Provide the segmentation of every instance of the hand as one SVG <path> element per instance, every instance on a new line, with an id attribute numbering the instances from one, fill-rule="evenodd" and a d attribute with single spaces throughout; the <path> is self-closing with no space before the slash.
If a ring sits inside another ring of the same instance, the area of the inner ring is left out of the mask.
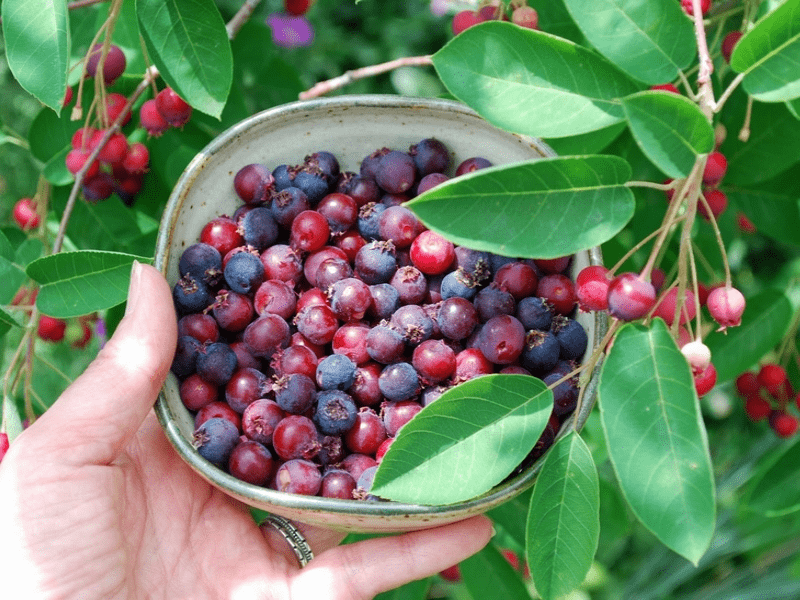
<path id="1" fill-rule="evenodd" d="M 126 314 L 113 337 L 90 366 L 39 419 L 13 442 L 0 467 L 0 579 L 16 598 L 106 600 L 118 598 L 145 599 L 368 599 L 380 592 L 440 571 L 476 552 L 489 541 L 491 529 L 490 521 L 482 516 L 435 529 L 338 546 L 343 534 L 319 528 L 300 526 L 317 557 L 302 570 L 285 540 L 276 532 L 261 533 L 245 506 L 221 493 L 195 474 L 176 454 L 158 425 L 152 407 L 169 369 L 175 348 L 176 323 L 169 286 L 155 269 L 137 264 L 133 268 Z"/>

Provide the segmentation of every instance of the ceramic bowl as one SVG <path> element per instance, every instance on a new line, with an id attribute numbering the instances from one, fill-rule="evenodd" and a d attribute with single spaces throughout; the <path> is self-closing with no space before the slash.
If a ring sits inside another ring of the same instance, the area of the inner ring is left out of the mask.
<path id="1" fill-rule="evenodd" d="M 246 164 L 260 162 L 272 168 L 280 164 L 298 164 L 312 151 L 325 150 L 335 153 L 343 170 L 357 170 L 362 159 L 380 146 L 403 150 L 422 139 L 432 137 L 442 140 L 453 154 L 453 165 L 478 154 L 498 164 L 555 156 L 551 149 L 539 141 L 498 130 L 460 103 L 435 99 L 420 99 L 392 96 L 343 96 L 326 99 L 297 102 L 273 108 L 250 117 L 221 134 L 191 161 L 171 194 L 163 216 L 158 237 L 155 264 L 172 286 L 178 279 L 177 263 L 184 248 L 198 241 L 200 230 L 209 220 L 221 214 L 232 214 L 240 203 L 231 185 L 236 172 Z M 251 506 L 298 521 L 340 530 L 368 532 L 406 531 L 442 525 L 482 513 L 516 496 L 533 484 L 541 460 L 477 498 L 448 506 L 427 506 L 388 502 L 349 501 L 284 493 L 240 481 L 203 459 L 191 445 L 194 418 L 180 400 L 177 379 L 170 373 L 155 406 L 163 430 L 181 458 L 202 477 L 227 494 Z M 595 401 L 597 372 L 587 387 L 581 412 L 562 425 L 561 436 L 570 428 L 581 428 Z M 577 317 L 588 333 L 590 350 L 602 337 L 607 324 L 602 315 L 583 313 Z M 588 264 L 602 264 L 598 248 L 576 255 L 573 274 Z"/>

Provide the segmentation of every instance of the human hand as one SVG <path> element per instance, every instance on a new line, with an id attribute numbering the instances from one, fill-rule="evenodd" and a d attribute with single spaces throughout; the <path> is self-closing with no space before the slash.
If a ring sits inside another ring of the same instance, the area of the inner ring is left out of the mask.
<path id="1" fill-rule="evenodd" d="M 15 589 L 14 598 L 104 600 L 119 598 L 144 599 L 318 599 L 366 600 L 381 592 L 437 572 L 480 550 L 490 539 L 491 523 L 482 516 L 439 528 L 338 546 L 343 534 L 299 524 L 316 556 L 303 570 L 285 540 L 271 528 L 259 529 L 246 506 L 225 495 L 196 475 L 176 454 L 158 425 L 152 406 L 171 365 L 175 347 L 176 323 L 169 286 L 154 268 L 137 264 L 133 269 L 126 316 L 94 362 L 35 423 L 14 441 L 0 466 L 0 580 Z"/>

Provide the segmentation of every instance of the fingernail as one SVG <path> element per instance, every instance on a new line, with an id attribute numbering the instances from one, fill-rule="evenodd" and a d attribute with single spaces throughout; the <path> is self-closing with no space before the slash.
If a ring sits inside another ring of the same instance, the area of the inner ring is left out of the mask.
<path id="1" fill-rule="evenodd" d="M 134 311 L 139 295 L 140 283 L 142 268 L 141 263 L 136 260 L 134 260 L 132 265 L 129 288 L 125 311 L 125 316 Z"/>
<path id="2" fill-rule="evenodd" d="M 497 532 L 497 531 L 493 524 L 492 526 L 491 533 L 491 538 L 493 538 L 496 536 Z"/>

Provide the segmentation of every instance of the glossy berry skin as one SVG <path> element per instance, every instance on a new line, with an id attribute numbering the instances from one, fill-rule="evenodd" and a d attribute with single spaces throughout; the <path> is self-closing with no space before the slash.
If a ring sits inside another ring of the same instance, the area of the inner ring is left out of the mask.
<path id="1" fill-rule="evenodd" d="M 218 417 L 227 419 L 233 423 L 241 432 L 241 416 L 237 413 L 227 404 L 220 401 L 211 401 L 197 411 L 194 422 L 195 428 L 199 428 L 203 423 L 212 418 Z"/>
<path id="2" fill-rule="evenodd" d="M 381 215 L 379 219 L 379 229 L 380 237 L 384 240 L 391 241 L 396 249 L 401 249 L 409 247 L 417 237 L 424 229 L 424 227 L 417 217 L 408 209 L 402 206 L 390 206 Z"/>
<path id="3" fill-rule="evenodd" d="M 272 473 L 274 465 L 274 460 L 268 449 L 260 443 L 250 440 L 246 440 L 238 443 L 234 448 L 229 458 L 228 465 L 229 473 L 241 480 L 256 485 L 263 486 L 267 484 Z"/>
<path id="4" fill-rule="evenodd" d="M 568 315 L 573 309 L 577 300 L 575 286 L 571 279 L 561 274 L 551 274 L 542 277 L 538 284 L 536 295 L 545 299 L 552 305 L 554 312 L 564 315 Z"/>
<path id="5" fill-rule="evenodd" d="M 384 191 L 394 194 L 400 194 L 405 192 L 411 188 L 416 178 L 417 174 L 416 166 L 412 157 L 407 153 L 393 150 L 382 156 L 379 160 L 375 174 L 375 181 Z"/>
<path id="6" fill-rule="evenodd" d="M 509 292 L 517 301 L 532 295 L 536 292 L 539 281 L 535 270 L 529 265 L 518 261 L 514 261 L 506 264 L 499 268 L 495 273 L 493 281 L 502 289 Z M 573 297 L 574 295 L 574 286 L 570 280 L 570 289 Z M 548 277 L 555 277 L 556 275 L 551 275 Z M 574 303 L 574 296 L 571 302 Z M 559 277 L 565 277 L 561 275 L 557 275 Z M 568 309 L 571 310 L 572 306 Z"/>
<path id="7" fill-rule="evenodd" d="M 149 169 L 149 151 L 145 145 L 139 142 L 136 142 L 129 145 L 125 156 L 122 161 L 122 165 L 125 170 L 130 173 L 135 174 L 146 173 Z"/>
<path id="8" fill-rule="evenodd" d="M 452 348 L 441 340 L 430 339 L 422 342 L 414 349 L 412 357 L 412 365 L 426 383 L 437 383 L 448 379 L 455 371 L 456 366 L 455 353 Z"/>
<path id="9" fill-rule="evenodd" d="M 355 272 L 360 279 L 369 285 L 388 283 L 397 268 L 397 262 L 394 245 L 390 242 L 382 241 L 372 241 L 358 251 L 354 262 Z"/>
<path id="10" fill-rule="evenodd" d="M 761 387 L 761 383 L 758 381 L 757 374 L 750 371 L 746 371 L 738 376 L 735 381 L 735 386 L 737 391 L 741 396 L 746 397 L 757 394 Z"/>
<path id="11" fill-rule="evenodd" d="M 513 363 L 518 359 L 523 350 L 526 334 L 524 327 L 515 317 L 508 315 L 498 315 L 486 322 L 479 332 L 476 342 L 477 346 L 487 359 L 495 364 L 506 365 Z"/>
<path id="12" fill-rule="evenodd" d="M 37 211 L 35 202 L 30 198 L 22 198 L 15 203 L 12 214 L 14 220 L 23 231 L 28 231 L 34 229 L 40 225 L 41 219 Z"/>
<path id="13" fill-rule="evenodd" d="M 123 52 L 118 46 L 111 44 L 106 55 L 103 66 L 103 78 L 106 85 L 111 86 L 117 78 L 122 75 L 126 67 L 126 58 Z M 102 44 L 96 44 L 92 49 L 88 57 L 86 64 L 86 71 L 89 77 L 95 77 L 102 53 Z"/>
<path id="14" fill-rule="evenodd" d="M 203 228 L 200 235 L 200 241 L 215 247 L 223 257 L 232 250 L 244 244 L 244 239 L 239 232 L 237 223 L 229 217 L 223 216 L 210 220 Z"/>
<path id="15" fill-rule="evenodd" d="M 579 308 L 584 311 L 601 311 L 608 309 L 608 290 L 611 280 L 607 277 L 608 269 L 601 265 L 594 265 L 583 268 L 578 274 L 576 278 L 576 292 Z"/>
<path id="16" fill-rule="evenodd" d="M 192 112 L 192 107 L 188 104 L 171 88 L 167 87 L 160 91 L 155 98 L 156 107 L 159 113 L 166 122 L 173 127 L 181 127 L 190 119 Z"/>
<path id="17" fill-rule="evenodd" d="M 243 340 L 248 350 L 256 357 L 269 358 L 279 350 L 288 346 L 291 333 L 287 322 L 281 317 L 272 313 L 265 313 L 246 327 L 243 334 Z"/>
<path id="18" fill-rule="evenodd" d="M 705 370 L 696 372 L 694 375 L 694 379 L 695 387 L 698 397 L 702 397 L 713 389 L 716 383 L 717 377 L 717 373 L 713 363 L 709 363 Z"/>
<path id="19" fill-rule="evenodd" d="M 356 488 L 356 481 L 348 472 L 341 469 L 333 469 L 326 472 L 322 479 L 320 493 L 321 496 L 326 498 L 353 499 L 353 492 Z"/>
<path id="20" fill-rule="evenodd" d="M 419 234 L 412 243 L 410 249 L 410 256 L 414 266 L 426 275 L 434 275 L 444 273 L 452 264 L 455 258 L 454 244 L 440 235 L 430 230 L 426 230 Z"/>
<path id="21" fill-rule="evenodd" d="M 318 431 L 311 419 L 301 415 L 288 415 L 275 426 L 272 437 L 272 444 L 275 451 L 282 459 L 287 460 L 298 458 L 311 459 L 319 452 Z"/>
<path id="22" fill-rule="evenodd" d="M 217 249 L 210 245 L 200 242 L 189 246 L 180 255 L 178 266 L 179 272 L 181 276 L 188 274 L 200 279 L 205 283 L 211 285 L 216 285 L 220 280 L 222 273 L 222 257 Z"/>
<path id="23" fill-rule="evenodd" d="M 703 174 L 703 184 L 712 187 L 720 183 L 724 176 L 727 170 L 727 159 L 723 154 L 715 150 L 708 155 Z"/>
<path id="24" fill-rule="evenodd" d="M 720 325 L 721 329 L 740 325 L 742 315 L 745 309 L 746 303 L 744 296 L 737 289 L 730 287 L 719 287 L 711 291 L 706 302 L 706 305 L 715 321 Z"/>
<path id="25" fill-rule="evenodd" d="M 415 164 L 418 174 L 421 178 L 432 173 L 443 173 L 447 171 L 450 165 L 450 155 L 446 146 L 438 140 L 431 138 L 426 138 L 415 144 L 409 148 L 409 154 L 412 158 Z"/>
<path id="26" fill-rule="evenodd" d="M 798 419 L 794 416 L 782 411 L 773 411 L 769 418 L 769 423 L 771 427 L 779 437 L 784 438 L 792 437 L 796 432 L 798 428 Z"/>
<path id="27" fill-rule="evenodd" d="M 395 437 L 403 426 L 422 410 L 422 406 L 417 402 L 409 400 L 387 402 L 382 405 L 381 414 L 385 427 L 388 436 Z"/>
<path id="28" fill-rule="evenodd" d="M 306 307 L 299 311 L 295 319 L 295 325 L 300 333 L 313 343 L 322 345 L 330 343 L 333 339 L 339 327 L 339 322 L 330 307 L 326 305 L 313 305 Z"/>
<path id="29" fill-rule="evenodd" d="M 241 420 L 242 430 L 245 436 L 250 439 L 266 445 L 272 444 L 275 431 L 277 427 L 286 417 L 284 411 L 279 407 L 275 401 L 265 398 L 261 398 L 250 403 L 242 414 Z"/>
<path id="30" fill-rule="evenodd" d="M 233 185 L 235 191 L 241 200 L 247 204 L 262 204 L 268 200 L 270 191 L 274 189 L 274 178 L 271 172 L 265 165 L 258 163 L 253 163 L 240 168 L 234 177 Z"/>
<path id="31" fill-rule="evenodd" d="M 317 495 L 320 489 L 322 480 L 322 476 L 316 465 L 312 461 L 301 459 L 293 459 L 287 461 L 278 468 L 275 477 L 275 487 L 278 491 L 311 496 Z"/>
<path id="32" fill-rule="evenodd" d="M 771 394 L 773 390 L 779 390 L 787 380 L 787 373 L 785 369 L 779 365 L 771 363 L 762 365 L 756 377 L 758 385 L 767 389 Z"/>
<path id="33" fill-rule="evenodd" d="M 355 423 L 344 435 L 344 440 L 347 447 L 350 451 L 370 455 L 374 455 L 387 437 L 386 429 L 382 419 L 377 415 L 375 411 L 369 408 L 363 408 L 357 413 Z"/>
<path id="34" fill-rule="evenodd" d="M 616 318 L 625 321 L 630 321 L 638 319 L 646 315 L 655 304 L 656 292 L 652 284 L 644 280 L 635 273 L 629 272 L 618 275 L 609 285 L 608 296 L 609 313 Z"/>
<path id="35" fill-rule="evenodd" d="M 139 118 L 141 126 L 146 130 L 149 136 L 154 137 L 159 137 L 171 126 L 158 110 L 155 99 L 149 99 L 143 103 L 140 109 Z"/>
<path id="36" fill-rule="evenodd" d="M 312 210 L 307 210 L 300 213 L 292 222 L 290 244 L 294 248 L 306 252 L 314 252 L 323 248 L 329 239 L 331 232 L 327 219 L 321 214 Z"/>
<path id="37" fill-rule="evenodd" d="M 772 414 L 772 407 L 769 401 L 756 394 L 747 396 L 745 400 L 745 411 L 749 419 L 755 422 L 767 419 Z"/>
<path id="38" fill-rule="evenodd" d="M 442 335 L 448 339 L 458 341 L 466 338 L 472 333 L 478 322 L 478 313 L 476 308 L 473 303 L 465 299 L 457 297 L 445 299 L 441 304 L 437 315 L 437 319 Z"/>
<path id="39" fill-rule="evenodd" d="M 208 420 L 194 431 L 192 444 L 201 456 L 207 460 L 219 466 L 227 465 L 228 460 L 239 439 L 239 432 L 235 425 L 226 419 L 217 417 Z"/>
<path id="40" fill-rule="evenodd" d="M 64 338 L 67 323 L 63 320 L 45 315 L 41 315 L 37 327 L 37 336 L 42 340 L 54 342 L 59 342 Z"/>

